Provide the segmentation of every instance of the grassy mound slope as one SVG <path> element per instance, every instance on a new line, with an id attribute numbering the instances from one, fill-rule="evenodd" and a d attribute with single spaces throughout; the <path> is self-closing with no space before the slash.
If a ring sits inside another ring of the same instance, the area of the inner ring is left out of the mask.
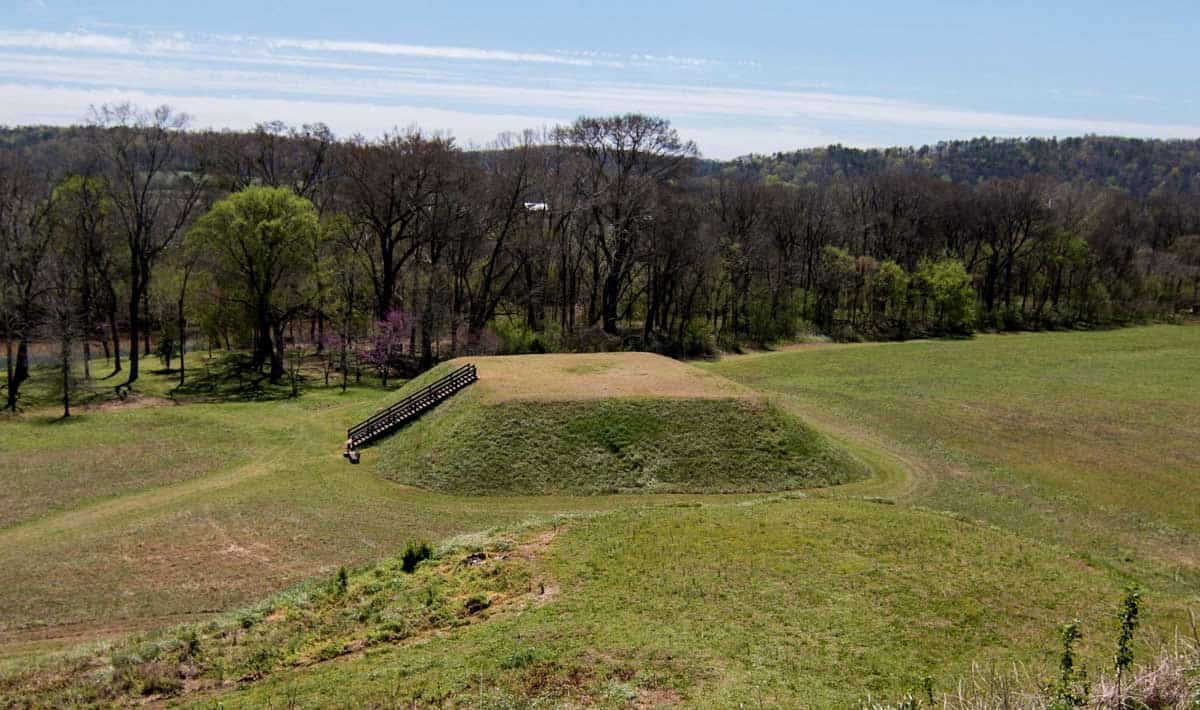
<path id="1" fill-rule="evenodd" d="M 600 355 L 479 359 L 480 382 L 380 445 L 379 468 L 387 477 L 424 488 L 471 495 L 590 494 L 621 492 L 763 492 L 839 484 L 866 475 L 862 466 L 799 420 L 735 384 L 668 359 L 644 354 L 604 354 Z M 413 383 L 418 388 L 440 371 Z"/>
<path id="2" fill-rule="evenodd" d="M 851 707 L 867 697 L 896 698 L 931 677 L 938 691 L 951 692 L 973 662 L 997 669 L 1028 662 L 1032 675 L 1054 672 L 1055 624 L 1078 617 L 1087 629 L 1080 659 L 1091 668 L 1108 662 L 1109 618 L 1120 593 L 1120 580 L 1053 550 L 984 526 L 929 512 L 857 501 L 784 499 L 758 504 L 641 508 L 440 547 L 437 557 L 406 575 L 398 558 L 349 573 L 343 586 L 333 574 L 212 623 L 135 637 L 61 665 L 0 677 L 0 701 L 36 697 L 45 702 L 127 702 L 142 695 L 196 693 L 181 699 L 206 707 L 359 707 L 424 706 L 521 707 L 740 706 L 748 698 L 763 707 Z"/>

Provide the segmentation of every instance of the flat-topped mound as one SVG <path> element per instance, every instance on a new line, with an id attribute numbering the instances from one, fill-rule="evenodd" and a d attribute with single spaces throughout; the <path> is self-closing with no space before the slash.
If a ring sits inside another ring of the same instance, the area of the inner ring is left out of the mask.
<path id="1" fill-rule="evenodd" d="M 703 399 L 752 398 L 757 396 L 753 390 L 727 379 L 663 356 L 647 353 L 620 353 L 560 354 L 505 356 L 454 360 L 444 366 L 451 368 L 470 361 L 476 364 L 480 379 L 479 385 L 490 401 L 517 400 L 568 401 L 636 397 L 692 398 Z"/>
<path id="2" fill-rule="evenodd" d="M 643 492 L 720 493 L 790 490 L 843 483 L 866 475 L 862 465 L 794 416 L 775 407 L 756 391 L 672 359 L 643 353 L 492 357 L 474 358 L 480 380 L 379 445 L 379 472 L 395 481 L 430 489 L 473 495 L 580 494 Z M 446 363 L 405 386 L 404 396 L 466 360 Z"/>

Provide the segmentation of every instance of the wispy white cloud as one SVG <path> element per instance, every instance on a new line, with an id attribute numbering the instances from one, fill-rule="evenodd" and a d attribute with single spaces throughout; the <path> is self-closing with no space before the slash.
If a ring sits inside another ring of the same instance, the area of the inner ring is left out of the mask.
<path id="1" fill-rule="evenodd" d="M 192 114 L 205 126 L 244 127 L 261 120 L 326 121 L 339 133 L 373 133 L 415 121 L 481 143 L 499 132 L 568 121 L 579 115 L 635 111 L 665 115 L 715 157 L 839 142 L 864 145 L 892 142 L 910 143 L 973 135 L 1071 135 L 1097 133 L 1152 137 L 1200 137 L 1200 125 L 973 110 L 917 100 L 832 91 L 816 82 L 784 88 L 724 87 L 719 63 L 666 55 L 614 55 L 603 52 L 529 52 L 334 40 L 234 36 L 206 37 L 169 33 L 131 33 L 127 36 L 81 32 L 56 33 L 0 31 L 0 83 L 0 123 L 80 121 L 88 105 L 117 97 L 149 104 L 167 101 Z"/>
<path id="2" fill-rule="evenodd" d="M 776 126 L 814 121 L 905 126 L 1008 135 L 1066 135 L 1092 132 L 1153 137 L 1200 136 L 1200 125 L 1178 125 L 977 111 L 890 98 L 821 92 L 699 87 L 686 85 L 629 85 L 595 82 L 526 87 L 512 83 L 485 83 L 452 74 L 426 75 L 422 71 L 362 73 L 339 71 L 309 72 L 311 65 L 243 68 L 227 61 L 220 67 L 183 66 L 137 58 L 96 59 L 85 63 L 73 62 L 67 57 L 0 54 L 0 74 L 101 88 L 124 84 L 130 90 L 177 93 L 258 96 L 270 94 L 301 101 L 309 99 L 404 105 L 469 105 L 478 111 L 570 117 L 583 113 L 651 112 L 681 119 L 772 121 Z"/>
<path id="3" fill-rule="evenodd" d="M 0 31 L 0 47 L 106 53 L 143 53 L 184 54 L 202 49 L 257 53 L 273 53 L 284 50 L 315 54 L 358 55 L 437 60 L 561 65 L 565 66 L 621 68 L 629 64 L 698 67 L 719 65 L 724 62 L 711 59 L 641 53 L 623 55 L 608 53 L 571 51 L 539 52 L 470 47 L 413 44 L 314 38 L 297 38 L 250 35 L 221 35 L 189 38 L 181 33 L 138 33 L 126 35 L 85 32 Z"/>
<path id="4" fill-rule="evenodd" d="M 366 102 L 349 102 L 214 96 L 143 92 L 138 90 L 31 86 L 23 84 L 0 83 L 0 96 L 13 100 L 0 102 L 0 125 L 45 124 L 62 125 L 83 123 L 89 106 L 127 102 L 148 106 L 168 104 L 194 117 L 193 128 L 248 128 L 261 121 L 278 120 L 298 125 L 318 121 L 326 122 L 342 136 L 357 134 L 376 136 L 399 127 L 418 125 L 426 129 L 446 132 L 465 142 L 485 144 L 501 133 L 518 131 L 528 128 L 554 125 L 556 119 L 528 114 L 454 111 L 417 105 L 389 105 Z"/>
<path id="5" fill-rule="evenodd" d="M 589 66 L 596 64 L 593 60 L 562 55 L 533 52 L 522 52 L 462 47 L 417 45 L 358 41 L 248 37 L 230 38 L 240 43 L 260 44 L 268 49 L 295 49 L 310 52 L 330 52 L 354 54 L 365 54 L 432 59 L 555 64 Z"/>
<path id="6" fill-rule="evenodd" d="M 30 31 L 12 31 L 0 30 L 0 47 L 13 47 L 59 51 L 103 52 L 124 53 L 135 51 L 135 44 L 129 38 L 88 32 L 52 32 Z"/>

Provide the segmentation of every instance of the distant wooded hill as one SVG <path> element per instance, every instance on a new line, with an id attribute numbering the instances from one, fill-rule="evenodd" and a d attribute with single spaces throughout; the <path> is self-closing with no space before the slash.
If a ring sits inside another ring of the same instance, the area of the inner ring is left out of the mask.
<path id="1" fill-rule="evenodd" d="M 795 185 L 821 186 L 842 177 L 857 177 L 892 170 L 919 172 L 959 184 L 972 185 L 991 179 L 1043 176 L 1062 182 L 1085 183 L 1122 190 L 1136 197 L 1170 194 L 1200 195 L 1200 140 L 1166 140 L 1095 136 L 1064 138 L 981 138 L 940 142 L 932 146 L 861 149 L 836 145 L 763 155 L 749 155 L 732 161 L 702 160 L 697 172 L 715 174 L 732 163 L 752 169 L 771 181 Z M 0 128 L 0 146 L 27 147 L 82 135 L 82 127 L 25 126 Z"/>
<path id="2" fill-rule="evenodd" d="M 796 185 L 822 185 L 838 177 L 854 177 L 894 169 L 923 172 L 958 184 L 972 185 L 989 179 L 1045 176 L 1059 182 L 1083 182 L 1123 190 L 1138 198 L 1167 193 L 1200 195 L 1200 140 L 1150 140 L 1101 136 L 1058 139 L 1000 139 L 983 137 L 969 140 L 944 142 L 918 148 L 859 149 L 836 146 L 777 153 L 769 156 L 756 155 L 738 160 L 773 180 Z"/>

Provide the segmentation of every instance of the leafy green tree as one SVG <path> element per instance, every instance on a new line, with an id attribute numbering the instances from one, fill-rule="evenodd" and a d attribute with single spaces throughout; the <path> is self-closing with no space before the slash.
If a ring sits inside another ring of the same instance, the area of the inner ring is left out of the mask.
<path id="1" fill-rule="evenodd" d="M 872 308 L 875 315 L 890 321 L 899 327 L 901 337 L 907 330 L 907 308 L 909 281 L 909 276 L 899 264 L 890 259 L 881 262 L 871 278 Z"/>
<path id="2" fill-rule="evenodd" d="M 236 296 L 253 316 L 257 335 L 255 342 L 256 363 L 269 359 L 271 383 L 278 383 L 284 375 L 285 344 L 284 333 L 288 323 L 310 306 L 315 296 L 319 236 L 321 232 L 317 213 L 311 202 L 286 188 L 249 187 L 219 202 L 195 224 L 189 234 L 190 247 L 211 254 L 211 268 L 237 292 Z"/>
<path id="3" fill-rule="evenodd" d="M 821 250 L 816 287 L 817 298 L 815 306 L 815 323 L 828 333 L 832 331 L 838 306 L 844 299 L 844 295 L 853 284 L 857 275 L 855 259 L 845 250 L 828 244 Z"/>
<path id="4" fill-rule="evenodd" d="M 934 331 L 945 334 L 968 335 L 974 330 L 976 302 L 972 280 L 962 262 L 953 258 L 946 257 L 936 260 L 921 260 L 916 276 L 926 299 L 933 308 Z"/>

